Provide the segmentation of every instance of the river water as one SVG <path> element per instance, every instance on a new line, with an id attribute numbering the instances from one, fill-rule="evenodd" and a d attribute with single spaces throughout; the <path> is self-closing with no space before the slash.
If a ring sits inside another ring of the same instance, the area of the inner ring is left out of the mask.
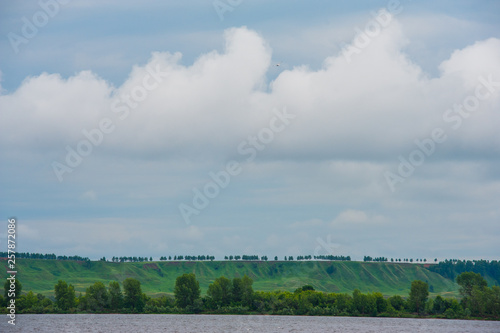
<path id="1" fill-rule="evenodd" d="M 288 332 L 357 332 L 382 332 L 386 333 L 405 332 L 435 332 L 444 333 L 459 332 L 496 333 L 500 332 L 500 322 L 433 319 L 374 318 L 346 317 L 314 317 L 292 316 L 272 316 L 208 315 L 123 315 L 117 314 L 107 315 L 87 314 L 65 315 L 17 315 L 15 327 L 7 323 L 8 317 L 4 315 L 0 323 L 0 332 L 24 332 L 49 333 L 69 332 L 73 333 L 86 332 L 118 332 L 122 333 L 133 332 L 145 332 L 149 333 L 164 332 L 205 332 L 210 333 L 233 332 L 277 332 L 281 333 Z"/>

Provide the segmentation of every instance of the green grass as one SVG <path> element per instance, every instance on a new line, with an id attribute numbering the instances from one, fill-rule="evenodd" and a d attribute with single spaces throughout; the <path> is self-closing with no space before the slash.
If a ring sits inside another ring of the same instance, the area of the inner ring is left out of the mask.
<path id="1" fill-rule="evenodd" d="M 364 292 L 380 292 L 387 296 L 396 294 L 406 296 L 413 280 L 427 281 L 434 289 L 435 294 L 456 296 L 458 287 L 454 282 L 426 269 L 421 264 L 403 264 L 383 263 L 307 261 L 303 262 L 283 262 L 279 261 L 259 262 L 227 261 L 201 262 L 153 262 L 131 263 L 92 262 L 89 268 L 84 262 L 49 260 L 20 259 L 16 261 L 18 272 L 18 278 L 22 284 L 24 293 L 30 290 L 47 295 L 53 295 L 54 285 L 61 279 L 74 286 L 77 293 L 84 292 L 87 287 L 95 282 L 100 281 L 107 285 L 111 281 L 115 280 L 120 282 L 129 277 L 139 279 L 144 292 L 149 295 L 172 294 L 176 278 L 185 273 L 195 273 L 204 295 L 210 283 L 217 277 L 224 276 L 229 278 L 241 277 L 245 274 L 254 280 L 254 290 L 268 291 L 277 290 L 293 291 L 297 288 L 307 284 L 313 285 L 316 290 L 328 292 L 345 292 L 350 293 L 356 288 Z"/>

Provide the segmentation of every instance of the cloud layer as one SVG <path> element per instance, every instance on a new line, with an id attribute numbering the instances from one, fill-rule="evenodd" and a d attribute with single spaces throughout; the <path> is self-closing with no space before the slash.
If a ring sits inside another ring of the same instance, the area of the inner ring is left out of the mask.
<path id="1" fill-rule="evenodd" d="M 266 157 L 300 159 L 354 159 L 393 158 L 410 146 L 416 138 L 428 137 L 434 127 L 450 126 L 442 118 L 446 110 L 473 93 L 480 77 L 500 78 L 500 40 L 492 38 L 454 52 L 440 67 L 441 75 L 431 79 L 401 51 L 405 40 L 397 23 L 393 23 L 348 63 L 341 54 L 327 58 L 322 69 L 314 71 L 304 66 L 282 71 L 276 79 L 268 84 L 265 79 L 266 72 L 273 69 L 271 62 L 271 49 L 262 37 L 245 27 L 226 31 L 226 46 L 222 54 L 215 51 L 202 55 L 190 66 L 179 65 L 180 53 L 154 53 L 147 64 L 135 67 L 121 87 L 113 87 L 92 72 L 82 72 L 65 79 L 56 74 L 48 74 L 27 78 L 15 92 L 0 97 L 3 121 L 1 127 L 3 144 L 10 147 L 56 152 L 85 138 L 81 131 L 95 129 L 103 118 L 110 118 L 116 126 L 115 132 L 106 137 L 102 150 L 108 155 L 118 154 L 135 158 L 139 155 L 167 158 L 195 158 L 204 152 L 211 156 L 231 153 L 233 148 L 248 135 L 258 132 L 269 120 L 273 108 L 285 107 L 300 120 L 282 134 Z M 467 124 L 453 135 L 455 142 L 444 148 L 467 155 L 479 151 L 486 156 L 498 153 L 499 141 L 495 125 L 499 121 L 497 92 L 481 104 L 477 112 L 466 120 Z M 488 150 L 483 149 L 485 142 L 491 143 Z M 150 73 L 157 73 L 157 79 Z"/>
<path id="2" fill-rule="evenodd" d="M 312 253 L 318 245 L 317 237 L 330 233 L 345 255 L 363 255 L 364 243 L 371 235 L 360 234 L 360 230 L 379 231 L 376 238 L 397 237 L 398 231 L 419 228 L 414 235 L 424 238 L 429 228 L 437 228 L 438 234 L 451 229 L 449 246 L 456 252 L 462 233 L 470 233 L 470 223 L 480 223 L 485 231 L 462 243 L 465 254 L 482 236 L 488 256 L 495 245 L 488 237 L 498 235 L 500 184 L 498 169 L 500 109 L 500 39 L 491 38 L 455 51 L 439 67 L 440 75 L 432 77 L 403 52 L 408 42 L 399 23 L 394 21 L 348 62 L 342 53 L 332 55 L 324 60 L 322 68 L 315 70 L 305 65 L 283 69 L 273 63 L 272 47 L 261 34 L 245 27 L 226 29 L 224 50 L 201 54 L 191 65 L 181 64 L 181 53 L 155 52 L 146 63 L 134 66 L 124 84 L 114 86 L 91 71 L 83 71 L 67 78 L 47 73 L 27 78 L 16 91 L 0 95 L 0 141 L 2 158 L 16 163 L 4 165 L 5 174 L 28 179 L 35 189 L 31 194 L 15 194 L 6 202 L 14 207 L 24 207 L 29 217 L 25 230 L 35 249 L 37 242 L 48 248 L 36 235 L 63 229 L 66 240 L 54 239 L 58 248 L 95 254 L 108 251 L 108 255 L 128 255 L 124 253 L 109 253 L 118 246 L 109 235 L 122 226 L 117 236 L 121 243 L 153 242 L 150 251 L 209 251 L 220 253 L 238 246 L 264 254 L 281 254 L 282 249 L 300 254 Z M 219 171 L 231 159 L 242 162 L 243 170 L 200 216 L 195 226 L 185 226 L 177 210 L 178 203 L 192 203 L 192 188 L 202 188 L 210 179 L 207 173 Z M 391 192 L 384 179 L 384 171 L 397 172 L 401 156 L 407 160 L 418 146 L 414 141 L 429 139 L 436 128 L 440 128 L 447 137 L 412 175 L 399 184 L 396 194 Z M 282 131 L 276 132 L 254 160 L 247 162 L 237 147 L 264 132 L 277 110 L 284 109 L 296 118 Z M 100 128 L 102 136 L 96 135 L 91 152 L 82 157 L 83 162 L 64 175 L 62 184 L 54 173 L 53 161 L 67 166 L 68 149 L 77 151 L 95 130 Z M 101 223 L 108 236 L 93 239 L 95 246 L 102 240 L 102 248 L 88 249 L 70 229 L 92 238 L 83 225 L 96 227 Z M 483 97 L 472 111 L 454 111 L 454 105 L 466 104 L 477 92 L 478 86 Z M 389 256 L 413 238 L 406 236 L 394 246 L 383 245 L 375 255 Z M 137 232 L 142 215 L 147 219 L 150 230 Z M 260 228 L 267 228 L 267 236 L 259 236 Z M 415 249 L 429 247 L 423 240 Z M 49 219 L 51 214 L 60 215 L 54 222 Z M 427 249 L 425 255 L 434 256 L 435 252 Z M 9 177 L 2 176 L 4 184 L 9 184 Z M 71 215 L 76 211 L 83 213 L 78 218 Z M 270 73 L 276 76 L 271 82 L 267 78 Z M 109 132 L 101 131 L 104 121 Z"/>

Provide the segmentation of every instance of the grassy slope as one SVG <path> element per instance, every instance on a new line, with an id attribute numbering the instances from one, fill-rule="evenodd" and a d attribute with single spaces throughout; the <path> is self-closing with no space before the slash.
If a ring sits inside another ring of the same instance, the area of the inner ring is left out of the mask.
<path id="1" fill-rule="evenodd" d="M 166 262 L 126 263 L 92 262 L 89 269 L 82 262 L 49 260 L 17 259 L 18 277 L 22 284 L 25 292 L 32 290 L 47 295 L 52 295 L 54 286 L 60 278 L 74 285 L 77 292 L 84 292 L 89 285 L 97 281 L 101 281 L 106 284 L 114 280 L 121 282 L 129 276 L 140 280 L 144 292 L 150 295 L 172 293 L 176 277 L 185 273 L 195 273 L 204 294 L 210 283 L 219 276 L 225 276 L 229 278 L 240 277 L 246 274 L 254 280 L 254 290 L 270 291 L 279 289 L 292 291 L 305 284 L 313 285 L 316 290 L 331 292 L 352 292 L 356 287 L 363 292 L 379 291 L 386 295 L 398 294 L 404 296 L 408 294 L 411 281 L 418 280 L 428 281 L 436 293 L 456 295 L 457 285 L 451 281 L 416 264 L 367 263 L 357 262 L 247 262 Z M 7 262 L 3 261 L 3 267 Z"/>

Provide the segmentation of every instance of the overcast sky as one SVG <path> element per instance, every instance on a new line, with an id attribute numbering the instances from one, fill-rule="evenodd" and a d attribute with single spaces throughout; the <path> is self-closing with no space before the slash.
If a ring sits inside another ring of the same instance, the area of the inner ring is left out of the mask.
<path id="1" fill-rule="evenodd" d="M 43 0 L 28 2 L 1 1 L 0 8 L 0 210 L 3 221 L 0 236 L 6 240 L 7 217 L 18 217 L 17 250 L 93 257 L 214 254 L 219 259 L 228 254 L 286 255 L 333 254 L 362 259 L 363 255 L 403 258 L 470 258 L 499 259 L 500 219 L 500 3 L 496 1 L 262 1 L 258 0 L 126 1 Z"/>

